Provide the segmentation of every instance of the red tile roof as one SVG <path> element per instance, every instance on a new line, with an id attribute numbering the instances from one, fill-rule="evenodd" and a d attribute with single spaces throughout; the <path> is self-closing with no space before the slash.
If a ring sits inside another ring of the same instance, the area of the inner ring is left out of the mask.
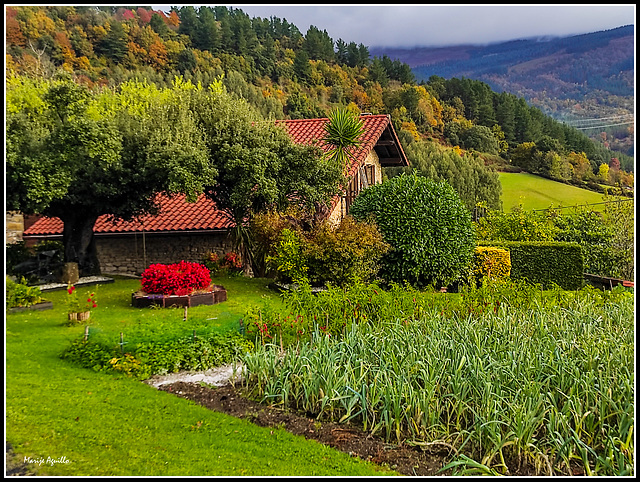
<path id="1" fill-rule="evenodd" d="M 201 194 L 196 203 L 187 203 L 183 194 L 172 198 L 159 194 L 161 207 L 160 212 L 157 216 L 145 216 L 137 221 L 125 221 L 111 222 L 108 215 L 100 216 L 94 225 L 94 233 L 158 232 L 199 231 L 230 228 L 233 224 L 221 211 L 216 210 L 212 201 Z M 390 123 L 390 117 L 386 115 L 362 115 L 361 119 L 364 123 L 365 128 L 361 146 L 352 155 L 353 160 L 347 172 L 347 177 L 353 176 Z M 325 136 L 324 126 L 328 121 L 327 117 L 318 119 L 301 119 L 278 121 L 284 123 L 290 136 L 295 143 L 307 145 L 317 143 L 324 151 L 329 148 L 320 141 Z M 23 232 L 25 236 L 60 235 L 63 230 L 63 222 L 58 218 L 43 217 Z M 339 199 L 335 199 L 333 205 L 335 206 Z"/>
<path id="2" fill-rule="evenodd" d="M 94 226 L 94 233 L 123 233 L 132 232 L 203 231 L 230 228 L 233 224 L 222 211 L 217 210 L 213 201 L 203 195 L 199 196 L 198 200 L 194 203 L 187 202 L 184 195 L 178 195 L 171 198 L 159 193 L 160 213 L 156 216 L 145 215 L 138 220 L 112 222 L 107 215 L 100 216 Z M 25 236 L 59 235 L 63 232 L 63 222 L 58 218 L 43 217 L 23 232 Z"/>
<path id="3" fill-rule="evenodd" d="M 352 163 L 349 167 L 347 174 L 348 177 L 352 176 L 374 147 L 379 138 L 390 123 L 390 117 L 387 115 L 363 115 L 359 118 L 364 122 L 364 133 L 361 139 L 362 145 L 351 154 Z M 328 122 L 329 118 L 317 118 L 315 119 L 304 119 L 286 120 L 282 121 L 285 125 L 290 136 L 295 143 L 307 145 L 316 144 L 324 150 L 327 151 L 330 147 L 321 141 L 325 134 L 324 127 Z"/>

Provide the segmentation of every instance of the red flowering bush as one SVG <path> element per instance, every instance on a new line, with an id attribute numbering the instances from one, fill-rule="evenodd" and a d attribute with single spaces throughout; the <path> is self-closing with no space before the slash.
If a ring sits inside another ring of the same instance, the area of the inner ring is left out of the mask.
<path id="1" fill-rule="evenodd" d="M 232 270 L 239 270 L 243 268 L 243 265 L 240 257 L 237 253 L 229 252 L 225 254 L 222 264 L 223 267 Z"/>
<path id="2" fill-rule="evenodd" d="M 224 256 L 220 257 L 216 252 L 209 252 L 204 259 L 204 264 L 214 276 L 218 276 L 237 275 L 242 273 L 244 268 L 240 255 L 234 252 L 227 252 Z"/>
<path id="3" fill-rule="evenodd" d="M 148 294 L 178 295 L 181 296 L 192 294 L 195 290 L 206 289 L 211 285 L 211 279 L 209 270 L 201 264 L 182 261 L 182 262 L 168 265 L 160 264 L 151 264 L 142 274 L 142 289 Z"/>

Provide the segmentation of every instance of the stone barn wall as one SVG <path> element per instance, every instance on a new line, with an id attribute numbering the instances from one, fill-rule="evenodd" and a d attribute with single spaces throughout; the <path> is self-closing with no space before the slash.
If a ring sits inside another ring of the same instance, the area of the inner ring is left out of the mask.
<path id="1" fill-rule="evenodd" d="M 178 233 L 172 234 L 140 233 L 121 235 L 96 235 L 95 239 L 97 252 L 102 274 L 140 275 L 149 265 L 157 263 L 166 264 L 176 263 L 181 261 L 196 262 L 202 262 L 206 254 L 212 251 L 222 255 L 232 250 L 232 243 L 227 231 L 205 233 Z"/>
<path id="2" fill-rule="evenodd" d="M 12 211 L 6 211 L 6 227 L 5 244 L 13 244 L 23 240 L 22 236 L 24 229 L 24 219 L 22 214 L 18 212 Z"/>

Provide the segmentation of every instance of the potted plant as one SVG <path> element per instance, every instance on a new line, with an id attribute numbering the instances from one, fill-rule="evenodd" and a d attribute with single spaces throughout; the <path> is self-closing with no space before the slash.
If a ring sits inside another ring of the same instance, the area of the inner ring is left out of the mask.
<path id="1" fill-rule="evenodd" d="M 81 301 L 77 290 L 74 285 L 68 285 L 67 291 L 68 321 L 85 321 L 90 318 L 91 309 L 97 307 L 96 297 L 95 293 L 92 293 L 87 296 L 86 300 Z"/>

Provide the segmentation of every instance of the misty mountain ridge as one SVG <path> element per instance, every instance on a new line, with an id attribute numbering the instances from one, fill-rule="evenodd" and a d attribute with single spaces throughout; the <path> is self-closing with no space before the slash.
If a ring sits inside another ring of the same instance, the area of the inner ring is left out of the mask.
<path id="1" fill-rule="evenodd" d="M 588 90 L 599 89 L 614 95 L 634 96 L 634 26 L 630 25 L 604 31 L 567 37 L 556 37 L 544 36 L 514 40 L 486 45 L 463 45 L 431 48 L 427 47 L 403 48 L 370 47 L 371 56 L 384 56 L 407 63 L 412 69 L 417 81 L 426 80 L 434 74 L 445 78 L 466 77 L 484 81 L 498 92 L 505 91 L 531 98 L 538 92 L 545 91 L 564 98 L 580 99 Z"/>
<path id="2" fill-rule="evenodd" d="M 635 82 L 634 63 L 635 31 L 633 24 L 603 31 L 566 37 L 543 36 L 482 45 L 463 45 L 431 48 L 427 47 L 404 48 L 370 47 L 371 56 L 384 56 L 409 64 L 417 82 L 426 81 L 434 75 L 447 79 L 464 77 L 485 82 L 496 92 L 506 92 L 525 98 L 528 103 L 559 120 L 583 126 L 581 119 L 595 119 L 614 118 L 622 123 L 608 129 L 610 142 L 621 143 L 622 152 L 633 153 L 634 88 Z M 584 131 L 593 138 L 602 137 L 601 130 L 590 128 Z"/>

